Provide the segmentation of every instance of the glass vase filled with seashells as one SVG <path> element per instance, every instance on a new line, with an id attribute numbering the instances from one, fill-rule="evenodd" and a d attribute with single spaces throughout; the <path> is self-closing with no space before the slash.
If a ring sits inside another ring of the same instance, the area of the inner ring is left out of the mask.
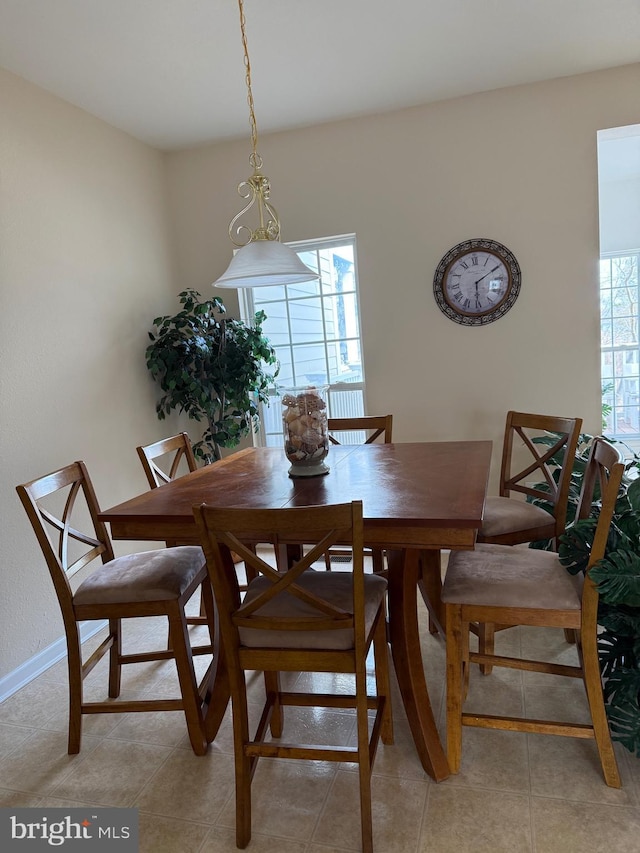
<path id="1" fill-rule="evenodd" d="M 281 392 L 285 455 L 291 464 L 288 472 L 290 477 L 309 477 L 327 474 L 330 470 L 324 461 L 328 453 L 329 445 L 326 398 L 328 385 L 310 385 L 284 388 Z"/>

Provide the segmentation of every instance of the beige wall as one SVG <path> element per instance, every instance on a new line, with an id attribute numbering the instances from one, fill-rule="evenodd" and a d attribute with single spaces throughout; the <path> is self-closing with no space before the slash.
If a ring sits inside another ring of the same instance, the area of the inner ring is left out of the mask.
<path id="1" fill-rule="evenodd" d="M 507 408 L 583 416 L 587 431 L 599 429 L 598 234 L 596 131 L 639 122 L 640 64 L 619 69 L 493 92 L 388 114 L 262 137 L 260 146 L 287 241 L 355 232 L 357 237 L 365 364 L 370 412 L 393 412 L 396 440 L 492 438 L 498 447 Z M 14 485 L 81 456 L 89 463 L 104 506 L 145 488 L 134 454 L 135 444 L 167 433 L 168 425 L 155 421 L 153 388 L 145 372 L 143 353 L 150 318 L 178 306 L 172 294 L 191 286 L 210 296 L 209 284 L 225 269 L 231 254 L 226 225 L 240 207 L 235 185 L 248 175 L 249 139 L 170 155 L 165 158 L 101 123 L 9 75 L 1 75 L 0 195 L 1 396 L 0 678 L 61 634 L 60 622 L 36 546 L 14 492 Z M 485 328 L 464 329 L 440 314 L 432 295 L 433 272 L 442 255 L 455 244 L 470 237 L 490 237 L 505 243 L 518 257 L 523 274 L 521 295 L 509 315 Z M 173 279 L 163 183 L 165 164 L 175 253 Z M 236 306 L 234 291 L 221 291 L 230 310 Z"/>
<path id="2" fill-rule="evenodd" d="M 599 430 L 597 130 L 639 121 L 640 64 L 602 72 L 495 91 L 406 110 L 263 137 L 259 148 L 272 184 L 272 198 L 282 217 L 285 241 L 355 232 L 357 236 L 362 323 L 369 413 L 393 412 L 397 441 L 482 437 L 501 441 L 505 412 L 510 408 L 584 417 L 586 430 Z M 249 140 L 176 153 L 168 157 L 171 202 L 176 224 L 178 266 L 181 281 L 203 291 L 223 271 L 231 254 L 226 230 L 229 219 L 241 206 L 234 188 L 248 173 Z M 522 268 L 522 291 L 510 314 L 485 328 L 464 328 L 448 320 L 439 310 L 432 295 L 433 273 L 441 257 L 456 243 L 475 236 L 498 239 L 514 252 Z"/>
<path id="3" fill-rule="evenodd" d="M 77 109 L 0 70 L 0 466 L 0 679 L 62 635 L 62 626 L 46 568 L 14 486 L 80 458 L 87 462 L 102 504 L 106 507 L 146 488 L 146 483 L 134 449 L 138 443 L 161 437 L 167 429 L 154 415 L 155 392 L 144 362 L 147 329 L 155 316 L 174 307 L 163 156 Z"/>

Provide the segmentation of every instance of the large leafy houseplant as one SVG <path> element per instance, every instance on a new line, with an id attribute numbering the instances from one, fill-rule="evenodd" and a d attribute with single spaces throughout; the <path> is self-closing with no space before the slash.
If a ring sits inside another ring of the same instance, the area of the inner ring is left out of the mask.
<path id="1" fill-rule="evenodd" d="M 262 310 L 256 313 L 252 324 L 224 317 L 226 309 L 219 296 L 203 301 L 195 290 L 184 290 L 178 297 L 183 308 L 174 316 L 161 316 L 152 321 L 156 332 L 149 332 L 150 343 L 146 350 L 147 367 L 164 392 L 156 406 L 157 417 L 162 420 L 174 409 L 206 424 L 201 440 L 194 444 L 194 454 L 207 463 L 221 458 L 221 448 L 235 447 L 243 437 L 259 427 L 259 403 L 269 404 L 268 390 L 279 370 L 275 351 L 261 330 L 266 316 Z"/>
<path id="2" fill-rule="evenodd" d="M 604 558 L 591 569 L 590 576 L 597 586 L 600 594 L 598 620 L 601 630 L 598 641 L 600 664 L 603 679 L 606 708 L 613 739 L 620 742 L 630 751 L 640 756 L 640 457 L 625 446 L 625 470 L 614 514 Z M 573 575 L 585 570 L 595 530 L 600 498 L 596 491 L 590 517 L 576 521 L 576 511 L 593 436 L 582 434 L 573 467 L 567 517 L 567 528 L 559 543 L 559 559 Z M 551 446 L 556 438 L 552 436 L 540 436 L 535 441 Z M 550 542 L 533 543 L 537 547 L 550 547 Z M 543 506 L 543 501 L 533 501 Z"/>

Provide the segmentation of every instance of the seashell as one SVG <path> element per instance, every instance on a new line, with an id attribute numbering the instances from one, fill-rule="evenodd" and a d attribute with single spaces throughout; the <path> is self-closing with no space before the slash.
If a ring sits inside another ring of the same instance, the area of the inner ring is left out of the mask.
<path id="1" fill-rule="evenodd" d="M 301 437 L 304 443 L 311 445 L 315 448 L 321 443 L 322 439 L 322 435 L 315 429 L 306 429 L 301 433 Z"/>
<path id="2" fill-rule="evenodd" d="M 298 405 L 306 411 L 310 413 L 317 410 L 326 408 L 326 402 L 316 393 L 310 392 L 299 394 L 297 399 Z"/>
<path id="3" fill-rule="evenodd" d="M 299 418 L 295 418 L 297 419 L 292 420 L 288 425 L 289 432 L 294 435 L 302 436 L 306 429 L 304 424 L 302 424 Z"/>

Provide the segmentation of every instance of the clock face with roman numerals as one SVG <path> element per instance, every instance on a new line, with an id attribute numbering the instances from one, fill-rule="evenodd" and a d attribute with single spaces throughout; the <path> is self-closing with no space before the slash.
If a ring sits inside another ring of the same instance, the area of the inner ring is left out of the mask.
<path id="1" fill-rule="evenodd" d="M 471 326 L 484 325 L 499 319 L 512 307 L 519 293 L 521 278 L 520 268 L 513 254 L 503 245 L 493 240 L 479 238 L 465 241 L 450 249 L 439 263 L 434 276 L 434 296 L 440 308 L 449 318 L 458 323 Z"/>

